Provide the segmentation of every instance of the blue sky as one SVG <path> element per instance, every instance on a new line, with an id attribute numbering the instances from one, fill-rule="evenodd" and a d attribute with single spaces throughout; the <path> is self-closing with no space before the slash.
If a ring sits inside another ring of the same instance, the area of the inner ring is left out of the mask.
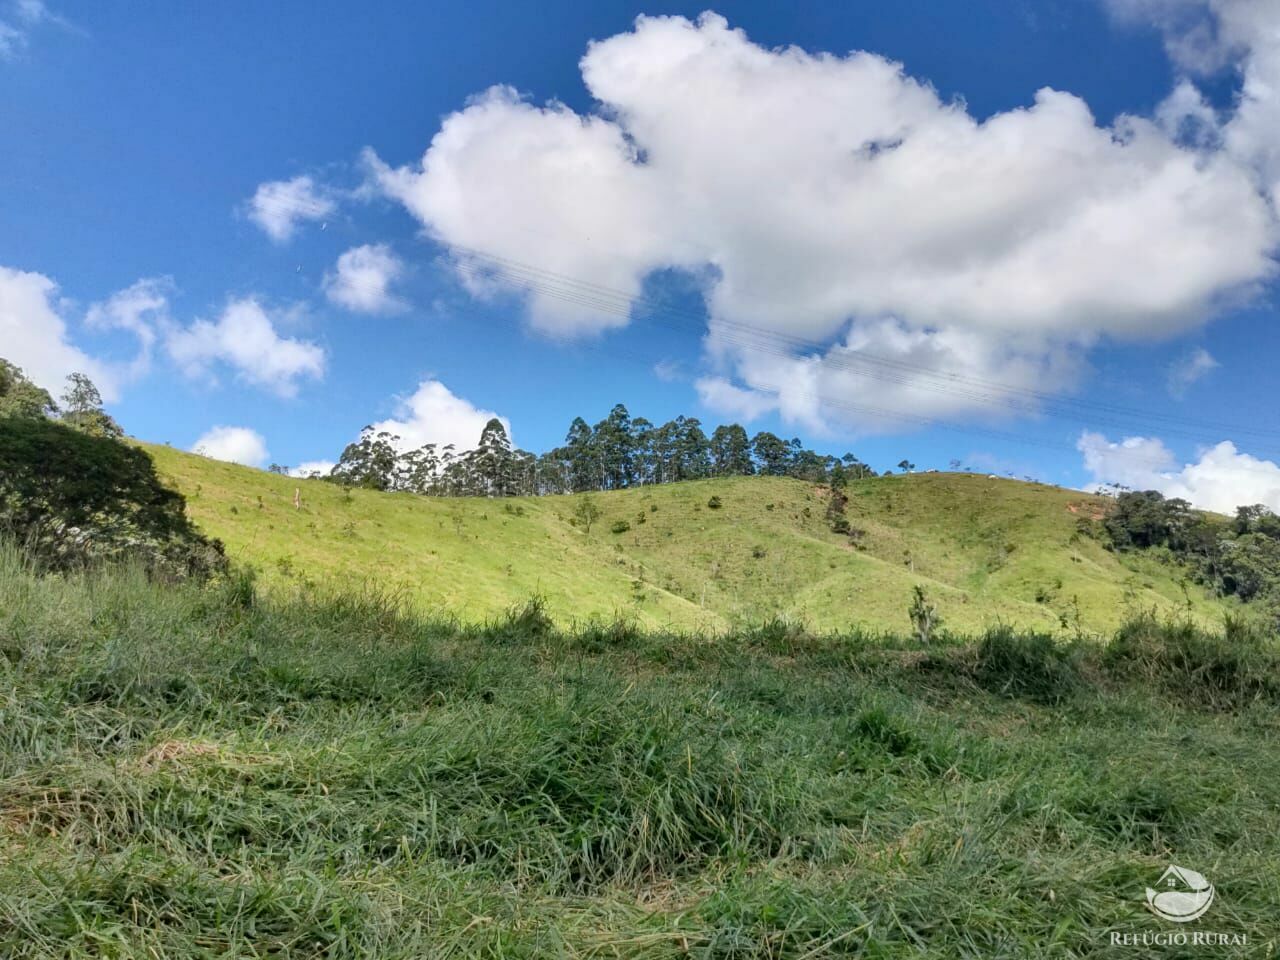
<path id="1" fill-rule="evenodd" d="M 1161 488 L 1222 510 L 1235 501 L 1280 503 L 1280 438 L 1266 413 L 1274 409 L 1276 194 L 1280 181 L 1280 106 L 1256 92 L 1280 72 L 1280 17 L 1254 0 L 1084 0 L 716 5 L 717 18 L 681 4 L 85 4 L 0 1 L 0 351 L 53 388 L 70 366 L 99 375 L 116 416 L 134 436 L 189 448 L 221 425 L 226 455 L 291 464 L 333 458 L 365 423 L 395 421 L 417 441 L 462 439 L 491 411 L 507 419 L 520 446 L 541 451 L 559 442 L 574 415 L 601 420 L 615 401 L 656 422 L 684 412 L 713 424 L 736 419 L 886 468 L 906 456 L 922 467 L 965 464 L 1077 486 L 1108 479 Z"/>

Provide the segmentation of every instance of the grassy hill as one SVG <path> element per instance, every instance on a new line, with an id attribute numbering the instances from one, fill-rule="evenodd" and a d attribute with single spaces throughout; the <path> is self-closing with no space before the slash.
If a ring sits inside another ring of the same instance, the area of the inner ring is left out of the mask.
<path id="1" fill-rule="evenodd" d="M 1279 901 L 1280 655 L 1273 640 L 1237 627 L 1218 635 L 1141 619 L 1108 640 L 1056 643 L 1006 630 L 929 645 L 883 637 L 793 634 L 775 627 L 714 636 L 592 628 L 561 632 L 534 614 L 473 627 L 420 616 L 379 599 L 320 589 L 307 598 L 254 594 L 242 581 L 164 584 L 131 569 L 36 577 L 12 547 L 0 542 L 0 958 L 455 958 L 459 960 L 768 960 L 1276 956 L 1275 904 Z M 1113 935 L 1152 938 L 1182 931 L 1148 912 L 1144 894 L 1173 862 L 1205 874 L 1217 889 L 1211 912 L 1186 928 L 1239 939 L 1221 946 L 1114 946 Z"/>
<path id="2" fill-rule="evenodd" d="M 1106 502 L 1076 491 L 970 474 L 921 474 L 860 481 L 850 485 L 849 520 L 863 533 L 857 546 L 830 531 L 823 519 L 825 489 L 798 480 L 760 477 L 707 480 L 593 495 L 603 514 L 588 533 L 572 523 L 576 498 L 450 499 L 343 489 L 319 480 L 298 481 L 157 446 L 148 446 L 162 475 L 188 497 L 188 511 L 202 530 L 225 541 L 230 556 L 258 567 L 265 587 L 283 592 L 302 584 L 366 583 L 405 594 L 421 609 L 473 622 L 491 618 L 539 593 L 556 620 L 624 617 L 643 625 L 720 630 L 777 616 L 803 622 L 813 629 L 871 628 L 902 632 L 913 586 L 922 584 L 949 626 L 968 633 L 1000 622 L 1030 627 L 1108 632 L 1137 610 L 1177 611 L 1208 622 L 1220 621 L 1222 605 L 1152 557 L 1116 555 L 1076 529 L 1080 517 L 1099 516 Z M 292 506 L 296 488 L 301 488 L 302 509 Z M 624 520 L 630 529 L 612 532 Z"/>

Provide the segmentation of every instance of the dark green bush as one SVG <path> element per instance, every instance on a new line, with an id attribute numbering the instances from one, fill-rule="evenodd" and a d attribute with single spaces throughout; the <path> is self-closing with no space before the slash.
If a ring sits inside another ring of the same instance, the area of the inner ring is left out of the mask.
<path id="1" fill-rule="evenodd" d="M 89 435 L 49 420 L 0 416 L 0 530 L 14 538 L 40 568 L 63 570 L 101 561 L 128 559 L 142 564 L 151 574 L 173 579 L 204 576 L 227 569 L 222 545 L 201 535 L 186 517 L 184 497 L 163 485 L 147 452 L 107 437 Z"/>
<path id="2" fill-rule="evenodd" d="M 985 689 L 1002 695 L 1020 697 L 1042 703 L 1058 703 L 1075 693 L 1083 684 L 1078 649 L 1072 644 L 1064 644 L 1045 633 L 1017 633 L 1007 625 L 986 632 L 979 644 L 974 669 L 975 680 Z"/>
<path id="3" fill-rule="evenodd" d="M 574 634 L 570 643 L 576 649 L 597 654 L 612 649 L 632 648 L 639 645 L 644 638 L 644 634 L 633 621 L 618 618 L 606 623 L 594 619 Z"/>
<path id="4" fill-rule="evenodd" d="M 1253 700 L 1280 701 L 1280 653 L 1273 639 L 1248 622 L 1227 616 L 1222 633 L 1212 633 L 1187 620 L 1160 620 L 1150 611 L 1125 623 L 1106 647 L 1104 661 L 1109 671 L 1126 681 L 1141 680 L 1156 685 L 1186 701 L 1214 709 L 1235 708 Z"/>
<path id="5" fill-rule="evenodd" d="M 485 625 L 482 632 L 485 638 L 491 642 L 503 644 L 513 644 L 543 640 L 554 632 L 554 624 L 546 610 L 546 603 L 543 597 L 536 595 L 531 597 L 523 604 L 511 607 L 503 617 Z"/>

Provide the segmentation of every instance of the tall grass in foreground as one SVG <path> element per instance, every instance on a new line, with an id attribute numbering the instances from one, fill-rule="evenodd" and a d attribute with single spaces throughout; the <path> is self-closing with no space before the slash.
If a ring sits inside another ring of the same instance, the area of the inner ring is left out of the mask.
<path id="1" fill-rule="evenodd" d="M 644 633 L 622 622 L 557 631 L 534 602 L 487 626 L 423 619 L 376 590 L 264 602 L 246 579 L 165 588 L 128 569 L 39 579 L 8 548 L 0 548 L 0 956 L 555 957 L 994 957 L 1135 955 L 1109 945 L 1108 933 L 1169 930 L 1143 909 L 1143 892 L 1171 860 L 1209 875 L 1219 896 L 1200 928 L 1248 934 L 1252 956 L 1273 953 L 1280 853 L 1277 647 L 1236 624 L 1220 635 L 1146 618 L 1104 645 L 1073 644 L 1002 630 L 925 649 L 903 639 L 854 635 L 813 636 L 783 622 L 717 637 Z"/>

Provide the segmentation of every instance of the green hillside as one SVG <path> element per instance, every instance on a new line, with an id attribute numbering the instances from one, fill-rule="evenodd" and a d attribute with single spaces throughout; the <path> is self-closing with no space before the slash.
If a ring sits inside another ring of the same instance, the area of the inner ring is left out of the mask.
<path id="1" fill-rule="evenodd" d="M 1188 610 L 1201 619 L 1218 621 L 1221 606 L 1172 567 L 1143 556 L 1119 556 L 1077 531 L 1079 517 L 1099 514 L 1105 502 L 1074 491 L 971 474 L 921 474 L 857 481 L 850 486 L 849 520 L 864 533 L 857 546 L 830 531 L 823 519 L 825 490 L 799 480 L 759 477 L 719 479 L 593 494 L 602 514 L 589 533 L 573 523 L 575 496 L 499 500 L 435 498 L 344 489 L 319 480 L 302 481 L 149 445 L 161 474 L 187 496 L 189 513 L 203 530 L 224 540 L 229 556 L 259 568 L 264 586 L 276 590 L 337 580 L 404 592 L 422 608 L 474 621 L 492 617 L 536 593 L 545 597 L 551 614 L 561 620 L 623 616 L 643 624 L 718 629 L 775 616 L 802 621 L 816 629 L 842 629 L 853 625 L 902 631 L 913 585 L 922 584 L 950 626 L 969 631 L 996 623 L 1109 632 L 1135 609 Z M 301 488 L 301 510 L 293 506 L 294 490 Z M 612 532 L 621 520 L 629 530 Z"/>

